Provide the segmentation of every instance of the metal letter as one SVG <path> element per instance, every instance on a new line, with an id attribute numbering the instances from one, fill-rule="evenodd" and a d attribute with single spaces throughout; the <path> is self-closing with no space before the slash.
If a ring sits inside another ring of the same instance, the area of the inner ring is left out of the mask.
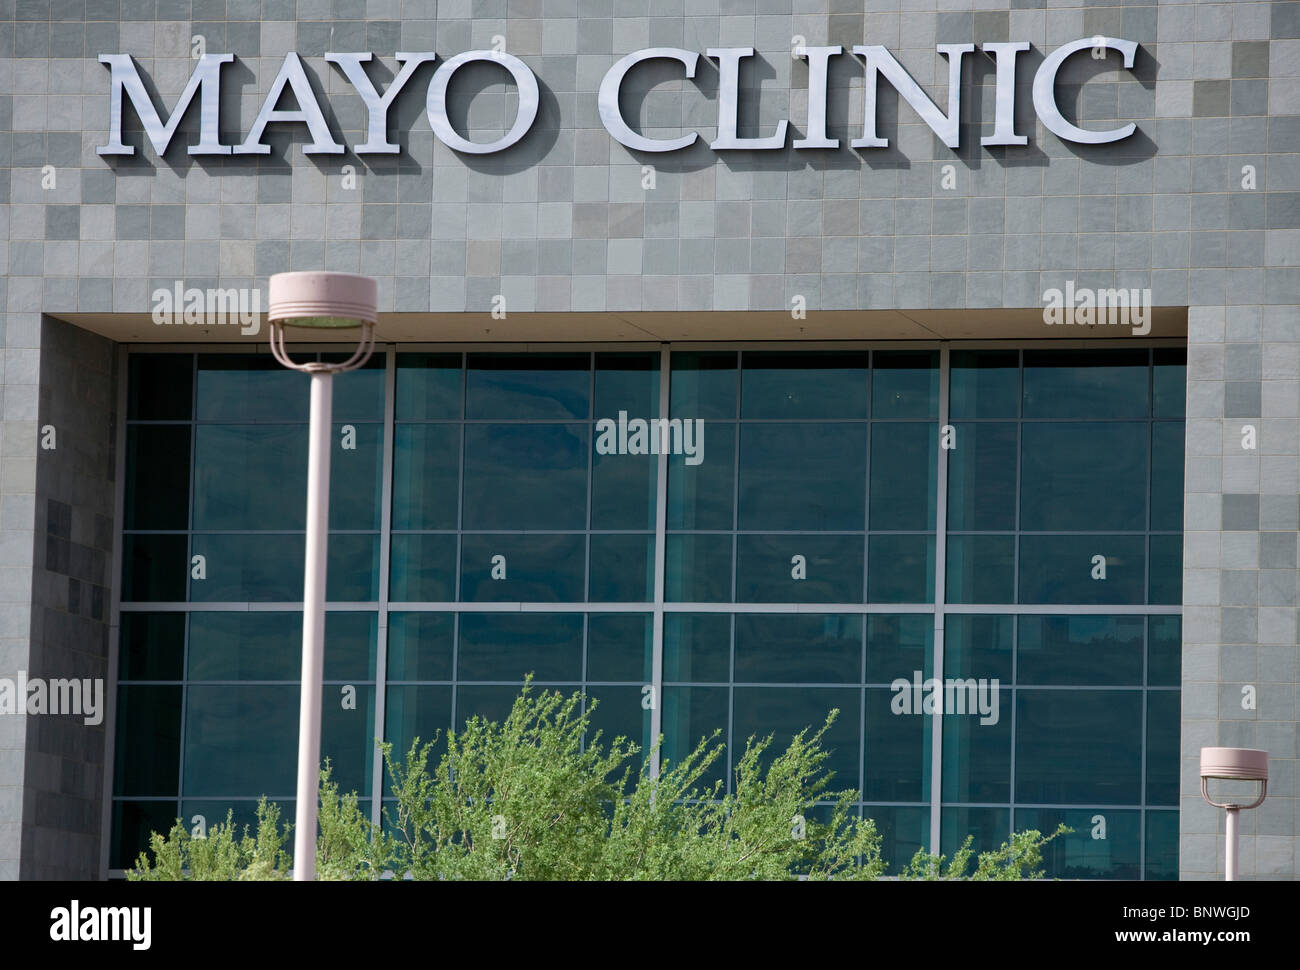
<path id="1" fill-rule="evenodd" d="M 233 146 L 221 145 L 219 137 L 219 89 L 221 64 L 234 62 L 234 54 L 204 54 L 199 60 L 166 123 L 162 122 L 150 96 L 144 87 L 131 54 L 110 54 L 98 56 L 99 62 L 109 65 L 111 76 L 109 143 L 96 149 L 98 155 L 134 155 L 135 148 L 122 142 L 122 113 L 124 92 L 130 100 L 156 153 L 161 156 L 165 153 L 183 116 L 198 91 L 200 106 L 200 138 L 198 143 L 187 148 L 190 155 L 230 154 Z"/>
<path id="2" fill-rule="evenodd" d="M 793 140 L 793 148 L 839 148 L 839 138 L 828 138 L 826 130 L 827 116 L 828 61 L 830 57 L 842 54 L 842 45 L 823 47 L 805 47 L 803 51 L 807 54 L 809 75 L 808 90 L 808 112 L 805 138 Z"/>
<path id="3" fill-rule="evenodd" d="M 1086 144 L 1102 144 L 1117 141 L 1130 136 L 1136 129 L 1136 125 L 1131 122 L 1123 127 L 1106 131 L 1092 131 L 1083 129 L 1067 121 L 1060 112 L 1055 95 L 1056 76 L 1063 62 L 1072 54 L 1082 50 L 1098 47 L 1117 50 L 1123 54 L 1125 68 L 1129 69 L 1133 67 L 1137 46 L 1135 42 L 1109 37 L 1094 37 L 1080 39 L 1059 47 L 1044 59 L 1035 76 L 1033 84 L 1033 102 L 1039 119 L 1047 129 L 1063 140 Z"/>
<path id="4" fill-rule="evenodd" d="M 427 113 L 434 132 L 438 138 L 455 151 L 473 154 L 485 154 L 500 151 L 516 143 L 529 131 L 538 113 L 539 101 L 539 89 L 535 75 L 519 58 L 504 52 L 488 50 L 463 52 L 451 58 L 438 67 L 431 80 L 427 96 Z M 502 66 L 511 73 L 518 90 L 518 107 L 515 122 L 506 135 L 494 142 L 483 144 L 472 142 L 455 131 L 448 118 L 446 107 L 447 90 L 452 76 L 463 65 L 472 61 L 488 61 Z"/>
<path id="5" fill-rule="evenodd" d="M 346 149 L 334 140 L 297 52 L 289 52 L 244 142 L 234 148 L 234 154 L 270 154 L 272 148 L 261 141 L 266 127 L 270 123 L 304 123 L 312 136 L 312 144 L 303 146 L 303 154 L 342 154 Z M 281 110 L 275 109 L 287 84 L 291 88 L 299 106 L 297 110 Z"/>
<path id="6" fill-rule="evenodd" d="M 633 131 L 623 117 L 619 104 L 622 84 L 626 74 L 637 64 L 650 59 L 672 59 L 684 64 L 686 78 L 694 78 L 699 55 L 695 52 L 676 48 L 650 48 L 628 54 L 615 63 L 601 81 L 598 96 L 598 110 L 603 125 L 614 139 L 630 149 L 646 152 L 666 152 L 686 148 L 696 141 L 698 133 L 694 132 L 675 139 L 662 139 L 650 138 Z"/>
<path id="7" fill-rule="evenodd" d="M 854 46 L 854 53 L 864 55 L 866 63 L 864 98 L 864 128 L 862 137 L 851 141 L 851 147 L 888 147 L 888 140 L 876 135 L 876 110 L 878 75 L 883 74 L 899 94 L 950 149 L 959 147 L 961 80 L 964 54 L 974 50 L 974 44 L 939 44 L 936 51 L 947 56 L 949 65 L 948 112 L 945 117 L 905 69 L 884 46 Z"/>
<path id="8" fill-rule="evenodd" d="M 1016 57 L 1018 53 L 1029 50 L 1031 45 L 1027 42 L 984 43 L 981 48 L 986 52 L 992 52 L 996 58 L 995 80 L 996 84 L 994 127 L 993 135 L 981 137 L 980 145 L 985 146 L 1022 146 L 1028 143 L 1027 136 L 1015 134 L 1014 125 Z"/>
<path id="9" fill-rule="evenodd" d="M 397 51 L 395 58 L 403 66 L 381 97 L 376 91 L 374 85 L 361 65 L 370 61 L 374 54 L 367 52 L 354 53 L 325 53 L 324 60 L 338 65 L 349 80 L 365 105 L 368 120 L 366 141 L 353 149 L 357 154 L 378 153 L 400 153 L 400 146 L 387 140 L 387 120 L 389 109 L 413 73 L 422 65 L 437 59 L 434 52 L 409 53 Z"/>
<path id="10" fill-rule="evenodd" d="M 720 76 L 719 84 L 717 137 L 710 145 L 711 149 L 742 149 L 759 150 L 784 148 L 788 121 L 781 119 L 774 134 L 766 137 L 741 138 L 737 136 L 739 63 L 741 59 L 753 56 L 755 50 L 751 47 L 739 48 L 710 48 L 706 50 L 707 56 L 718 59 Z"/>

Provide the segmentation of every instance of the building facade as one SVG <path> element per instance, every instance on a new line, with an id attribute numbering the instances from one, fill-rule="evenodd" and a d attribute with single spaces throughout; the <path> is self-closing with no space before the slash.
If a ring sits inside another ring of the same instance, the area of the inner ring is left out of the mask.
<path id="1" fill-rule="evenodd" d="M 1222 820 L 1199 796 L 1198 749 L 1209 744 L 1268 749 L 1269 798 L 1243 818 L 1243 876 L 1296 877 L 1297 546 L 1300 541 L 1300 4 L 905 0 L 15 0 L 0 21 L 0 151 L 4 151 L 3 416 L 0 452 L 0 700 L 23 713 L 0 718 L 0 872 L 10 878 L 106 878 L 130 866 L 152 830 L 248 819 L 262 794 L 291 810 L 295 767 L 306 451 L 307 380 L 273 363 L 262 313 L 270 274 L 327 268 L 379 279 L 381 346 L 365 369 L 338 378 L 335 407 L 323 752 L 378 820 L 386 787 L 374 739 L 405 747 L 476 714 L 501 715 L 524 678 L 595 698 L 594 726 L 678 756 L 717 729 L 732 760 L 750 735 L 785 737 L 838 711 L 826 737 L 838 786 L 856 788 L 893 861 L 1067 823 L 1045 863 L 1060 878 L 1221 878 Z M 79 713 L 32 707 L 30 683 L 84 683 Z M 317 343 L 297 353 L 342 354 L 346 345 Z"/>

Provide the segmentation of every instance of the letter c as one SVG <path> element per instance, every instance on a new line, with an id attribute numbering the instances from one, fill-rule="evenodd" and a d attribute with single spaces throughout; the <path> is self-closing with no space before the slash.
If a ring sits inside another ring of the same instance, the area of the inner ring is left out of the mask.
<path id="1" fill-rule="evenodd" d="M 643 152 L 667 152 L 686 148 L 696 141 L 698 133 L 694 132 L 675 139 L 657 139 L 644 136 L 633 131 L 623 118 L 619 104 L 622 83 L 626 74 L 640 62 L 653 59 L 672 59 L 684 64 L 686 78 L 693 78 L 699 56 L 697 52 L 674 48 L 650 48 L 628 54 L 614 64 L 605 75 L 599 88 L 598 107 L 602 123 L 611 136 L 626 147 Z"/>
<path id="2" fill-rule="evenodd" d="M 1059 110 L 1055 94 L 1056 76 L 1063 62 L 1071 55 L 1079 51 L 1096 47 L 1118 50 L 1123 54 L 1125 69 L 1133 68 L 1137 46 L 1136 42 L 1110 37 L 1094 37 L 1080 39 L 1061 46 L 1045 58 L 1036 73 L 1033 84 L 1033 103 L 1038 116 L 1046 128 L 1063 140 L 1086 144 L 1102 144 L 1117 141 L 1130 136 L 1136 129 L 1136 125 L 1131 122 L 1123 127 L 1106 131 L 1092 131 L 1080 128 L 1066 120 Z"/>

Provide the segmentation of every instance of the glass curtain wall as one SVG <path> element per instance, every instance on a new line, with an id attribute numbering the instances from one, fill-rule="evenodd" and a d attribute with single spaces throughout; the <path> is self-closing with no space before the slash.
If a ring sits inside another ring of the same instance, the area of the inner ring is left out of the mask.
<path id="1" fill-rule="evenodd" d="M 839 711 L 827 737 L 837 787 L 854 787 L 884 834 L 886 856 L 901 865 L 922 845 L 950 853 L 970 833 L 979 849 L 995 847 L 1014 829 L 1072 826 L 1045 858 L 1051 876 L 1167 879 L 1176 877 L 1184 351 L 1128 345 L 1111 349 L 766 349 L 380 353 L 367 368 L 335 379 L 323 747 L 344 790 L 357 790 L 375 817 L 385 788 L 373 742 L 380 735 L 401 751 L 476 714 L 503 716 L 523 679 L 596 698 L 595 728 L 645 744 L 662 731 L 665 759 L 676 759 L 717 728 L 728 748 L 714 775 L 725 782 L 747 737 L 775 733 L 777 743 Z M 308 382 L 260 355 L 142 353 L 130 355 L 111 867 L 129 866 L 151 830 L 250 819 L 261 794 L 292 812 L 296 759 Z"/>

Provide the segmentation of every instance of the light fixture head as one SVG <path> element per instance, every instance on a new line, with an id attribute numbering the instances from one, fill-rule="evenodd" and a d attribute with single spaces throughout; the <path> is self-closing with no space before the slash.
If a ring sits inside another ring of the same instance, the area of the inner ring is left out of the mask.
<path id="1" fill-rule="evenodd" d="M 1217 747 L 1206 747 L 1201 749 L 1201 760 L 1200 769 L 1202 798 L 1216 807 L 1235 809 L 1251 809 L 1262 803 L 1266 796 L 1268 775 L 1268 752 L 1260 749 Z M 1216 802 L 1210 797 L 1208 784 L 1211 779 L 1251 782 L 1256 782 L 1260 785 L 1258 797 L 1252 803 Z"/>
<path id="2" fill-rule="evenodd" d="M 377 281 L 371 277 L 350 273 L 301 271 L 276 274 L 269 277 L 269 320 L 271 324 L 317 329 L 349 329 L 377 323 Z"/>

